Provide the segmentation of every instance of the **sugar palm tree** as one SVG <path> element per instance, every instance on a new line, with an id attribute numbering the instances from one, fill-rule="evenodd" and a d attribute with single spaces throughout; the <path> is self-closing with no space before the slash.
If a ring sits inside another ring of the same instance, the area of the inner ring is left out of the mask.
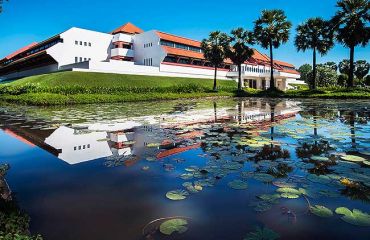
<path id="1" fill-rule="evenodd" d="M 205 59 L 209 61 L 214 67 L 215 68 L 214 77 L 214 81 L 213 90 L 217 92 L 217 70 L 223 63 L 226 57 L 226 50 L 228 43 L 228 35 L 219 31 L 214 31 L 216 32 L 211 32 L 208 39 L 204 39 L 201 44 L 201 47 L 204 53 L 204 55 Z"/>
<path id="2" fill-rule="evenodd" d="M 229 42 L 228 47 L 226 52 L 226 56 L 231 59 L 233 63 L 237 66 L 238 70 L 238 90 L 241 91 L 243 86 L 241 76 L 241 65 L 246 62 L 249 58 L 251 58 L 254 52 L 252 48 L 248 45 L 250 45 L 254 44 L 254 40 L 253 33 L 242 28 L 238 28 L 231 31 L 231 35 L 229 38 Z"/>
<path id="3" fill-rule="evenodd" d="M 332 20 L 333 27 L 336 31 L 336 37 L 337 41 L 350 49 L 350 66 L 347 87 L 354 87 L 354 59 L 355 47 L 360 45 L 364 47 L 369 43 L 370 37 L 370 28 L 368 25 L 370 21 L 370 0 L 339 0 L 337 3 L 338 10 Z"/>
<path id="4" fill-rule="evenodd" d="M 270 49 L 270 64 L 271 70 L 270 85 L 270 89 L 274 89 L 275 85 L 273 73 L 273 69 L 274 64 L 273 57 L 273 48 L 278 48 L 281 44 L 286 43 L 289 39 L 289 32 L 291 28 L 292 24 L 288 21 L 284 11 L 280 10 L 264 10 L 261 15 L 259 19 L 255 21 L 254 33 L 257 40 L 264 49 Z"/>
<path id="5" fill-rule="evenodd" d="M 311 18 L 304 23 L 298 26 L 296 30 L 297 34 L 295 40 L 295 45 L 298 51 L 302 51 L 304 52 L 309 49 L 313 49 L 313 76 L 311 80 L 312 88 L 316 90 L 316 79 L 317 73 L 316 56 L 316 52 L 318 52 L 322 55 L 324 55 L 332 48 L 334 44 L 333 39 L 333 31 L 331 31 L 328 23 L 321 18 Z"/>
<path id="6" fill-rule="evenodd" d="M 3 5 L 4 1 L 9 1 L 7 0 L 0 0 L 0 14 L 3 10 Z"/>

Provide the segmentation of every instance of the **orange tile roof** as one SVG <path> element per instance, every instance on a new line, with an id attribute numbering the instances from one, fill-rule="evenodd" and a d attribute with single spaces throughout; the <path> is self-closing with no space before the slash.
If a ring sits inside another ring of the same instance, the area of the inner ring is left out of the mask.
<path id="1" fill-rule="evenodd" d="M 295 66 L 289 63 L 278 60 L 274 60 L 275 63 L 281 65 L 281 66 L 290 67 L 294 68 Z"/>
<path id="2" fill-rule="evenodd" d="M 37 45 L 39 43 L 35 42 L 33 43 L 32 43 L 22 48 L 21 48 L 5 57 L 4 59 L 8 60 L 14 57 L 19 54 L 24 52 Z"/>
<path id="3" fill-rule="evenodd" d="M 4 132 L 9 135 L 26 144 L 32 147 L 35 147 L 35 144 L 34 144 L 21 136 L 9 129 L 5 129 Z"/>
<path id="4" fill-rule="evenodd" d="M 135 34 L 139 34 L 144 32 L 143 30 L 132 24 L 132 23 L 129 22 L 111 32 L 111 34 L 124 33 Z"/>
<path id="5" fill-rule="evenodd" d="M 178 36 L 162 32 L 158 31 L 156 31 L 157 35 L 162 39 L 164 40 L 173 42 L 187 45 L 197 47 L 201 47 L 201 42 L 199 41 L 194 40 Z"/>
<path id="6" fill-rule="evenodd" d="M 294 74 L 296 74 L 300 75 L 300 74 L 297 70 L 289 69 L 284 69 L 280 71 L 282 72 Z"/>
<path id="7" fill-rule="evenodd" d="M 258 50 L 254 49 L 254 53 L 252 57 L 253 58 L 257 60 L 258 61 L 270 61 L 270 58 L 266 56 L 266 55 L 259 52 Z"/>
<path id="8" fill-rule="evenodd" d="M 198 59 L 205 60 L 204 54 L 203 53 L 186 50 L 182 49 L 174 48 L 167 46 L 162 46 L 162 47 L 167 53 L 168 54 L 179 56 L 187 57 L 192 58 Z M 226 59 L 225 62 L 226 63 L 232 64 L 232 62 L 230 59 Z"/>

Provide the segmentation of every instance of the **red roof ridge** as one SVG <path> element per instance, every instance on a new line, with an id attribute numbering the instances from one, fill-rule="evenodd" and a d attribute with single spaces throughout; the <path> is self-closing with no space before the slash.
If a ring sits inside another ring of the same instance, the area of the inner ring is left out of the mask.
<path id="1" fill-rule="evenodd" d="M 144 31 L 136 26 L 130 22 L 127 22 L 127 23 L 119 27 L 111 32 L 111 34 L 121 33 L 138 34 L 143 33 Z"/>
<path id="2" fill-rule="evenodd" d="M 274 60 L 274 62 L 282 66 L 292 67 L 296 67 L 294 65 L 287 62 L 286 62 L 279 60 Z"/>
<path id="3" fill-rule="evenodd" d="M 35 46 L 38 44 L 37 42 L 33 42 L 33 43 L 27 45 L 17 50 L 5 57 L 3 58 L 7 60 L 8 60 L 21 53 L 22 53 Z"/>
<path id="4" fill-rule="evenodd" d="M 160 31 L 156 30 L 155 31 L 160 38 L 166 40 L 183 44 L 192 46 L 199 47 L 201 46 L 201 41 L 196 40 L 189 38 L 176 35 Z"/>

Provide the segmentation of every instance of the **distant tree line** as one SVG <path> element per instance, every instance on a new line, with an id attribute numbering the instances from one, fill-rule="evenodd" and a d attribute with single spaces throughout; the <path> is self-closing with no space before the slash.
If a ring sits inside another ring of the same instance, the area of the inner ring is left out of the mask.
<path id="1" fill-rule="evenodd" d="M 316 83 L 318 87 L 322 87 L 339 86 L 344 87 L 348 85 L 348 81 L 350 72 L 350 60 L 346 59 L 342 61 L 337 65 L 335 62 L 329 62 L 322 64 L 317 64 Z M 370 75 L 368 75 L 370 71 L 370 64 L 365 60 L 359 60 L 354 63 L 354 81 L 355 85 L 360 86 L 370 86 Z M 301 74 L 301 80 L 305 81 L 313 89 L 313 69 L 312 65 L 308 64 L 303 64 L 298 70 Z"/>
<path id="2" fill-rule="evenodd" d="M 317 87 L 341 84 L 347 87 L 352 87 L 359 84 L 368 82 L 368 77 L 364 77 L 368 74 L 368 63 L 363 60 L 355 62 L 355 47 L 360 46 L 365 47 L 370 41 L 370 0 L 339 0 L 336 6 L 338 10 L 331 19 L 325 20 L 319 17 L 310 18 L 296 28 L 295 45 L 298 51 L 304 51 L 312 50 L 312 65 L 307 64 L 300 67 L 301 78 L 307 82 L 313 90 Z M 242 90 L 241 65 L 253 55 L 253 50 L 250 45 L 258 44 L 264 48 L 269 49 L 270 65 L 270 69 L 273 70 L 275 65 L 273 50 L 278 48 L 289 40 L 290 32 L 292 25 L 282 10 L 264 10 L 261 15 L 254 23 L 254 27 L 253 31 L 244 30 L 243 28 L 238 28 L 232 31 L 230 35 L 218 31 L 210 33 L 209 38 L 202 40 L 202 48 L 205 54 L 205 58 L 215 67 L 214 90 L 217 90 L 217 69 L 228 57 L 238 68 L 238 89 Z M 347 62 L 343 62 L 337 66 L 336 63 L 331 62 L 324 64 L 317 64 L 317 52 L 321 55 L 325 55 L 333 48 L 335 41 L 345 46 L 350 50 L 349 59 Z M 270 89 L 275 89 L 274 72 L 270 71 Z M 338 67 L 342 75 L 337 76 Z M 355 81 L 355 75 L 358 80 Z"/>

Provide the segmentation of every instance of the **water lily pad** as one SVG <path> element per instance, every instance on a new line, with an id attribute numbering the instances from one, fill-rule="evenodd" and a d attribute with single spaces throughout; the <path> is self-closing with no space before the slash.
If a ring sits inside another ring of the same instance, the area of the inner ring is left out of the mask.
<path id="1" fill-rule="evenodd" d="M 292 188 L 296 187 L 297 185 L 296 183 L 281 181 L 275 181 L 274 180 L 273 185 L 281 188 L 285 187 Z"/>
<path id="2" fill-rule="evenodd" d="M 329 158 L 320 156 L 313 156 L 312 155 L 311 160 L 318 161 L 329 161 Z"/>
<path id="3" fill-rule="evenodd" d="M 329 217 L 333 216 L 333 211 L 328 208 L 324 206 L 318 205 L 314 205 L 316 206 L 310 206 L 310 209 L 311 213 L 312 213 L 317 216 L 326 218 Z"/>
<path id="4" fill-rule="evenodd" d="M 243 190 L 248 188 L 248 186 L 247 182 L 240 180 L 234 180 L 230 182 L 229 181 L 228 186 L 231 188 L 238 190 Z"/>
<path id="5" fill-rule="evenodd" d="M 354 155 L 344 155 L 346 156 L 341 156 L 341 159 L 346 161 L 357 162 L 362 162 L 367 160 L 365 158 Z"/>
<path id="6" fill-rule="evenodd" d="M 300 195 L 301 193 L 300 191 L 294 188 L 289 188 L 285 187 L 283 188 L 278 188 L 276 191 L 280 193 L 288 193 L 296 195 Z"/>
<path id="7" fill-rule="evenodd" d="M 293 199 L 299 198 L 299 195 L 291 193 L 282 193 L 281 196 L 282 198 Z"/>
<path id="8" fill-rule="evenodd" d="M 344 215 L 340 218 L 344 221 L 350 224 L 358 226 L 370 226 L 370 214 L 362 212 L 362 211 L 357 209 L 353 209 L 353 211 L 350 211 L 348 208 L 344 207 L 338 207 L 335 212 L 338 214 L 342 215 Z"/>
<path id="9" fill-rule="evenodd" d="M 175 232 L 177 232 L 180 234 L 185 232 L 189 229 L 187 227 L 188 223 L 187 220 L 178 218 L 179 219 L 171 219 L 166 221 L 161 224 L 159 229 L 161 233 L 165 234 L 166 235 L 170 235 Z"/>
<path id="10" fill-rule="evenodd" d="M 272 182 L 274 179 L 275 178 L 271 175 L 263 173 L 256 173 L 253 177 L 255 180 L 267 183 L 270 182 Z"/>
<path id="11" fill-rule="evenodd" d="M 272 230 L 266 227 L 260 228 L 261 227 L 257 227 L 255 231 L 253 232 L 248 233 L 244 239 L 245 240 L 275 240 L 280 238 L 279 234 Z"/>
<path id="12" fill-rule="evenodd" d="M 175 190 L 167 192 L 166 197 L 171 200 L 177 201 L 179 200 L 183 200 L 187 198 L 185 197 L 189 195 L 189 193 L 187 191 L 183 190 Z"/>

